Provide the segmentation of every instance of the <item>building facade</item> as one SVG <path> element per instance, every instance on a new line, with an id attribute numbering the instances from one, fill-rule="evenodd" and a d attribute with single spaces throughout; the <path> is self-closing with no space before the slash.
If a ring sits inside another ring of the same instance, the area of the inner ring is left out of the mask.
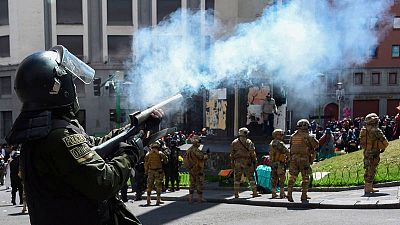
<path id="1" fill-rule="evenodd" d="M 393 2 L 395 3 L 391 9 L 391 14 L 395 17 L 388 23 L 390 27 L 378 46 L 365 54 L 369 56 L 369 61 L 364 65 L 351 68 L 344 68 L 318 75 L 323 85 L 317 88 L 318 93 L 324 93 L 316 96 L 315 109 L 313 112 L 308 112 L 310 119 L 320 120 L 322 126 L 326 121 L 347 118 L 365 117 L 369 113 L 374 112 L 381 116 L 395 116 L 397 112 L 396 107 L 400 105 L 400 93 L 399 89 L 400 85 L 400 66 L 400 4 L 397 0 Z M 380 24 L 377 24 L 374 29 L 379 29 Z M 296 114 L 294 109 L 288 109 L 292 110 L 293 114 Z"/>

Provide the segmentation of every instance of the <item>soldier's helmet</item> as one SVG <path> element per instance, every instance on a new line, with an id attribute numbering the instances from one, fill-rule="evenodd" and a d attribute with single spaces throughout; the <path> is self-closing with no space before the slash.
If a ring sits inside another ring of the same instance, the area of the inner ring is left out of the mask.
<path id="1" fill-rule="evenodd" d="M 278 136 L 276 135 L 283 135 L 283 133 L 284 133 L 282 129 L 275 129 L 272 133 L 272 137 L 275 138 Z"/>
<path id="2" fill-rule="evenodd" d="M 193 144 L 202 142 L 201 141 L 201 139 L 199 135 L 193 135 L 191 138 L 192 145 Z"/>
<path id="3" fill-rule="evenodd" d="M 22 111 L 31 111 L 49 109 L 54 109 L 66 107 L 70 107 L 75 114 L 79 109 L 79 106 L 76 94 L 76 90 L 74 82 L 76 78 L 80 79 L 84 83 L 89 84 L 93 79 L 95 72 L 94 70 L 68 51 L 65 47 L 58 45 L 49 50 L 35 53 L 25 58 L 20 64 L 16 72 L 15 84 L 14 88 L 18 97 L 22 103 Z"/>
<path id="4" fill-rule="evenodd" d="M 239 136 L 246 136 L 251 132 L 245 127 L 241 128 L 240 128 L 238 132 Z"/>
<path id="5" fill-rule="evenodd" d="M 308 129 L 310 126 L 310 124 L 308 120 L 306 119 L 300 119 L 297 123 L 297 125 L 296 125 L 298 129 L 304 130 L 308 130 Z"/>
<path id="6" fill-rule="evenodd" d="M 158 141 L 155 142 L 151 144 L 150 143 L 150 148 L 157 148 L 157 149 L 161 148 L 161 143 Z"/>
<path id="7" fill-rule="evenodd" d="M 365 122 L 367 125 L 371 125 L 378 124 L 379 120 L 379 118 L 377 114 L 375 113 L 372 113 L 368 114 L 365 118 Z"/>

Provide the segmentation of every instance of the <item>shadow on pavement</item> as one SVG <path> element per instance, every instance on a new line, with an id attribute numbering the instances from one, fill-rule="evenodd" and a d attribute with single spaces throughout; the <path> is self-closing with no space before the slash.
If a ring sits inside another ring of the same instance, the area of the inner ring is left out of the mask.
<path id="1" fill-rule="evenodd" d="M 190 204 L 187 202 L 181 201 L 177 201 L 172 203 L 161 206 L 154 207 L 155 209 L 145 213 L 139 216 L 137 216 L 140 221 L 144 224 L 164 224 L 181 218 L 213 207 L 219 204 L 217 203 L 206 203 L 208 202 L 200 203 L 194 203 Z"/>
<path id="2" fill-rule="evenodd" d="M 370 194 L 365 194 L 360 197 L 378 197 L 391 195 L 387 193 L 372 193 Z"/>
<path id="3" fill-rule="evenodd" d="M 19 213 L 12 213 L 7 215 L 11 216 L 15 216 L 28 215 L 28 212 L 23 213 L 21 212 Z"/>

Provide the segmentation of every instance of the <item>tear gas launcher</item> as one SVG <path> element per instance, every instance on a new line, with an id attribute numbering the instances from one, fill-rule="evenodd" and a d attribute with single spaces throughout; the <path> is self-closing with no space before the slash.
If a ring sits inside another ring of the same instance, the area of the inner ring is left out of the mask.
<path id="1" fill-rule="evenodd" d="M 119 134 L 112 138 L 97 146 L 92 147 L 92 150 L 94 150 L 104 159 L 113 155 L 119 148 L 120 142 L 125 142 L 133 138 L 135 143 L 136 144 L 143 148 L 143 144 L 142 139 L 146 138 L 147 141 L 145 143 L 146 145 L 169 133 L 174 133 L 175 129 L 168 128 L 158 132 L 150 136 L 149 132 L 145 138 L 145 134 L 142 130 L 144 124 L 150 119 L 152 112 L 156 109 L 161 109 L 167 105 L 178 101 L 182 99 L 183 97 L 180 93 L 164 101 L 149 108 L 143 111 L 135 112 L 129 115 L 131 123 L 129 128 L 126 129 Z"/>

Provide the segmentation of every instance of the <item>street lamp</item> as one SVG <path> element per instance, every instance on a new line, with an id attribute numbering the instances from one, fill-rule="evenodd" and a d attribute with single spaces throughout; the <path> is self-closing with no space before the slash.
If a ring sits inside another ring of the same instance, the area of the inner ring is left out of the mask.
<path id="1" fill-rule="evenodd" d="M 322 124 L 321 119 L 321 111 L 322 105 L 321 107 L 322 96 L 323 98 L 322 93 L 323 93 L 322 90 L 323 85 L 325 85 L 324 81 L 325 75 L 323 73 L 319 73 L 317 76 L 319 79 L 320 85 L 319 83 L 318 103 L 318 121 L 320 126 Z"/>
<path id="2" fill-rule="evenodd" d="M 341 111 L 342 111 L 341 103 L 344 99 L 345 92 L 344 91 L 343 87 L 343 83 L 339 82 L 337 84 L 336 97 L 338 104 L 338 120 L 341 120 L 342 115 Z"/>

